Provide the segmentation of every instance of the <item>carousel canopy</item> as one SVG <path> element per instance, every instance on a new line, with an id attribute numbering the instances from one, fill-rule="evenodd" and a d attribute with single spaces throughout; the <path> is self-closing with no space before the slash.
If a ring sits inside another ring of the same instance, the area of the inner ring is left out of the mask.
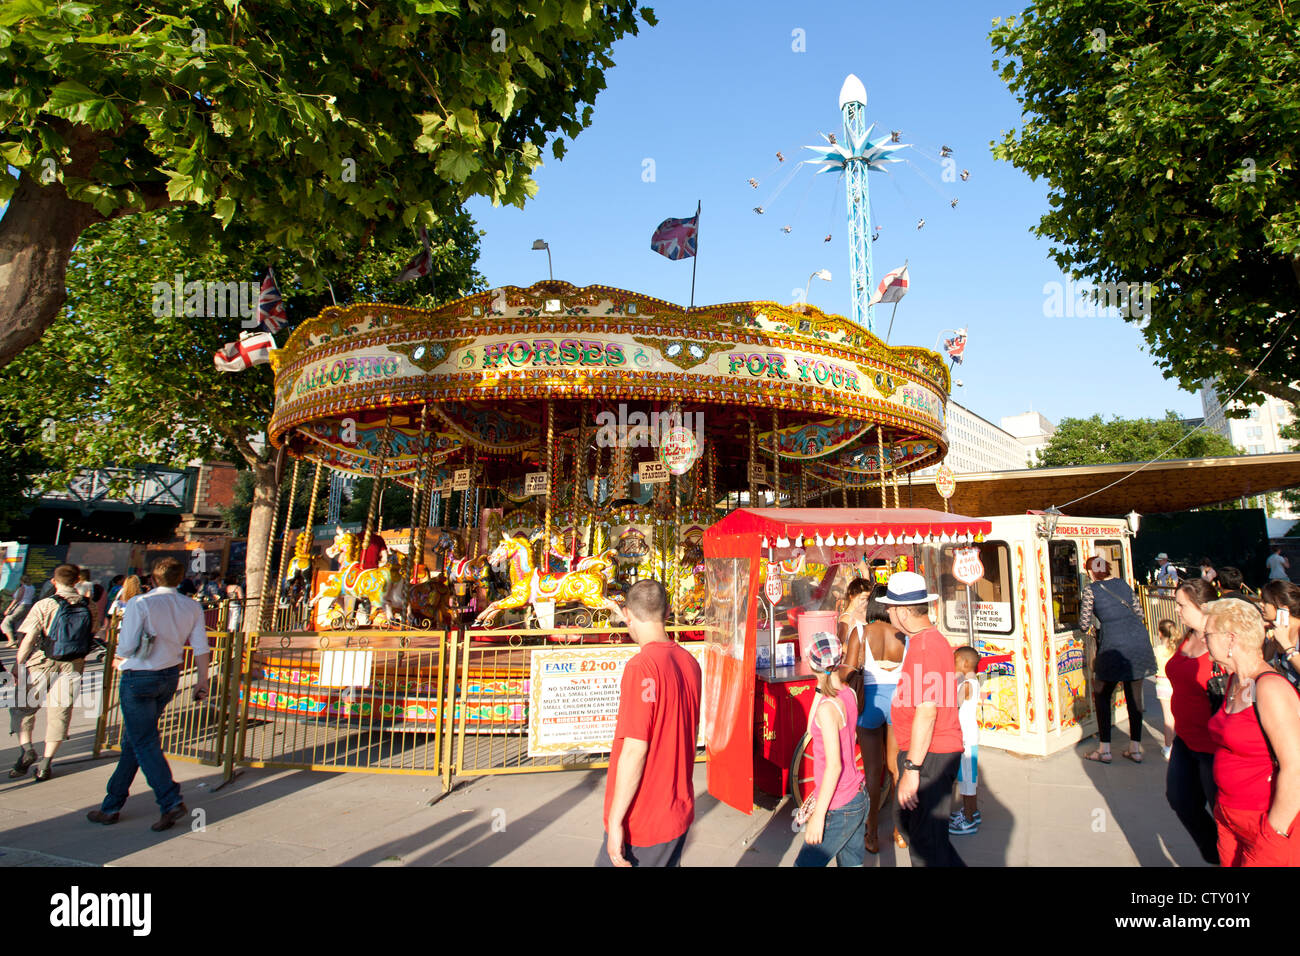
<path id="1" fill-rule="evenodd" d="M 988 534 L 992 524 L 986 520 L 921 508 L 897 509 L 737 509 L 705 532 L 706 543 L 728 537 L 763 535 L 773 542 L 780 537 L 792 538 L 833 535 L 839 537 L 846 535 L 887 536 L 902 537 L 939 535 L 958 536 Z"/>

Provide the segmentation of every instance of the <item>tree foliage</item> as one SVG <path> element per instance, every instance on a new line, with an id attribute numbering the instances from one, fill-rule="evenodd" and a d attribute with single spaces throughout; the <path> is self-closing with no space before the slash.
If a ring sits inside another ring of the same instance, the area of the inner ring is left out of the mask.
<path id="1" fill-rule="evenodd" d="M 537 190 L 532 175 L 548 143 L 556 157 L 589 124 L 614 42 L 655 19 L 634 0 L 265 0 L 257 3 L 160 0 L 11 0 L 0 9 L 0 200 L 11 199 L 0 233 L 0 362 L 8 361 L 56 318 L 66 257 L 86 224 L 174 204 L 187 210 L 168 225 L 194 239 L 222 228 L 234 245 L 266 240 L 298 258 L 305 288 L 319 291 L 365 236 L 384 248 L 410 242 L 416 228 L 455 214 L 470 195 L 521 206 Z"/>
<path id="2" fill-rule="evenodd" d="M 1288 0 L 1039 0 L 1019 18 L 995 22 L 991 37 L 1001 75 L 1024 109 L 1025 125 L 994 144 L 994 154 L 1048 184 L 1051 208 L 1034 230 L 1054 243 L 1050 254 L 1064 271 L 1100 282 L 1150 283 L 1154 293 L 1150 315 L 1133 314 L 1166 375 L 1192 391 L 1208 378 L 1234 389 L 1262 359 L 1264 363 L 1239 395 L 1248 406 L 1265 394 L 1300 404 L 1295 372 L 1300 357 L 1300 180 L 1295 171 L 1300 129 L 1300 3 Z"/>
<path id="3" fill-rule="evenodd" d="M 187 315 L 175 300 L 169 309 L 159 308 L 157 282 L 172 288 L 177 274 L 186 282 L 258 282 L 267 262 L 276 261 L 291 323 L 315 314 L 332 301 L 331 294 L 303 292 L 293 280 L 302 263 L 264 242 L 228 249 L 226 237 L 192 239 L 176 233 L 174 221 L 182 212 L 166 210 L 92 226 L 69 268 L 69 306 L 41 342 L 0 371 L 0 411 L 28 437 L 22 448 L 41 455 L 45 471 L 34 479 L 42 489 L 64 486 L 79 469 L 113 465 L 127 467 L 150 463 L 182 465 L 193 459 L 241 460 L 251 467 L 266 461 L 266 450 L 255 443 L 273 410 L 272 373 L 269 364 L 232 374 L 215 370 L 211 355 L 225 343 L 236 340 L 246 319 L 238 315 Z M 355 264 L 348 274 L 333 279 L 334 294 L 343 302 L 370 300 L 425 307 L 486 286 L 475 269 L 479 237 L 467 213 L 443 216 L 430 238 L 436 249 L 432 276 L 410 284 L 393 281 L 414 248 L 383 248 L 377 240 L 354 250 Z M 0 434 L 0 457 L 20 451 L 8 430 Z"/>
<path id="4" fill-rule="evenodd" d="M 1039 451 L 1037 467 L 1050 467 L 1148 461 L 1154 459 L 1172 460 L 1230 456 L 1241 454 L 1226 437 L 1201 428 L 1174 448 L 1169 449 L 1193 430 L 1169 410 L 1164 419 L 1124 419 L 1117 416 L 1106 422 L 1099 414 L 1086 419 L 1068 418 L 1062 420 L 1045 448 Z"/>

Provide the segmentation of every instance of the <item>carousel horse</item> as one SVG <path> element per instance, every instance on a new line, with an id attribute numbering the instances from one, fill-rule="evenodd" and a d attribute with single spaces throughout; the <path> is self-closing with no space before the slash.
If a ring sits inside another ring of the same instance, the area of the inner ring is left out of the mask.
<path id="1" fill-rule="evenodd" d="M 333 607 L 341 595 L 367 600 L 375 617 L 382 613 L 386 622 L 400 618 L 405 598 L 405 574 L 402 568 L 402 555 L 396 555 L 396 562 L 384 567 L 362 570 L 360 566 L 360 543 L 355 534 L 337 528 L 333 544 L 325 550 L 326 556 L 340 559 L 340 570 L 329 575 L 309 606 L 313 606 L 323 598 L 327 599 L 326 607 Z"/>
<path id="2" fill-rule="evenodd" d="M 503 612 L 542 602 L 553 602 L 556 606 L 580 604 L 590 609 L 618 612 L 618 605 L 606 597 L 607 581 L 606 568 L 564 572 L 543 572 L 535 567 L 530 542 L 522 535 L 514 538 L 504 537 L 487 559 L 494 566 L 506 565 L 509 569 L 511 588 L 505 597 L 491 603 L 475 620 L 475 625 L 487 625 Z"/>

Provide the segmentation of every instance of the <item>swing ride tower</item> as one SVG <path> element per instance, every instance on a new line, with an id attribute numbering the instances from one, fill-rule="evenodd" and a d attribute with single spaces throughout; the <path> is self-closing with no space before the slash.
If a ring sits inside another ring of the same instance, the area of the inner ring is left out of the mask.
<path id="1" fill-rule="evenodd" d="M 874 140 L 869 137 L 875 125 L 868 126 L 865 119 L 867 95 L 862 82 L 851 73 L 844 82 L 838 99 L 843 119 L 844 142 L 840 143 L 828 136 L 826 145 L 804 147 L 818 154 L 810 163 L 821 166 L 818 172 L 838 171 L 844 174 L 847 197 L 847 222 L 851 279 L 851 320 L 874 333 L 873 310 L 870 303 L 873 287 L 868 172 L 884 170 L 900 160 L 891 158 L 893 153 L 905 148 L 904 144 L 894 143 L 888 135 Z"/>

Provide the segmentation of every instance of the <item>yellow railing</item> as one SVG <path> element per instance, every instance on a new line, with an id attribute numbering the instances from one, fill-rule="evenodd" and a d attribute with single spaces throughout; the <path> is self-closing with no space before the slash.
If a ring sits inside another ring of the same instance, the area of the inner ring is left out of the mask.
<path id="1" fill-rule="evenodd" d="M 275 631 L 246 636 L 211 630 L 210 698 L 193 703 L 194 668 L 187 648 L 180 689 L 159 722 L 164 752 L 170 757 L 221 766 L 227 782 L 239 766 L 353 772 L 437 775 L 448 789 L 453 776 L 607 767 L 607 753 L 528 756 L 532 655 L 546 647 L 631 643 L 625 629 L 608 627 L 444 632 L 370 630 L 321 632 Z M 106 666 L 103 705 L 96 734 L 95 755 L 120 749 L 121 727 L 115 670 Z M 700 632 L 700 627 L 674 626 L 670 632 Z M 107 661 L 111 661 L 117 634 L 111 633 Z"/>

